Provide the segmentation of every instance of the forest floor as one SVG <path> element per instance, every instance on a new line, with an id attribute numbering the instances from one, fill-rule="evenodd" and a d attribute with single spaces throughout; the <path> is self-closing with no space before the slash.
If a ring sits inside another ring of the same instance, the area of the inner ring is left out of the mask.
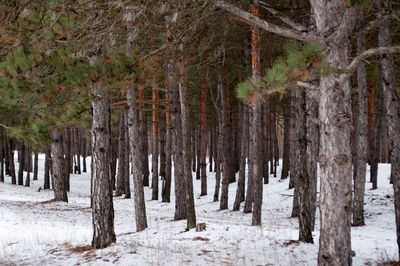
<path id="1" fill-rule="evenodd" d="M 229 210 L 219 211 L 219 202 L 213 202 L 215 179 L 215 173 L 208 173 L 208 195 L 200 197 L 200 180 L 194 180 L 194 187 L 197 223 L 206 223 L 207 231 L 197 232 L 193 229 L 185 233 L 186 221 L 173 221 L 174 211 L 174 193 L 171 193 L 171 203 L 164 203 L 160 201 L 151 201 L 151 189 L 146 186 L 145 191 L 148 225 L 148 229 L 139 233 L 135 233 L 134 204 L 133 199 L 114 198 L 116 243 L 105 249 L 97 250 L 91 248 L 92 227 L 90 203 L 90 173 L 71 176 L 71 192 L 68 193 L 70 203 L 52 202 L 53 190 L 38 190 L 43 184 L 43 168 L 39 168 L 39 180 L 31 182 L 31 187 L 23 187 L 10 184 L 10 177 L 6 176 L 6 183 L 0 183 L 0 265 L 108 265 L 112 264 L 127 265 L 316 265 L 318 250 L 319 228 L 319 216 L 317 211 L 316 229 L 314 233 L 314 244 L 298 243 L 298 220 L 290 217 L 294 189 L 288 190 L 288 180 L 281 181 L 277 178 L 270 177 L 270 184 L 264 185 L 262 221 L 262 226 L 251 226 L 252 215 Z M 352 248 L 355 252 L 352 265 L 375 265 L 388 260 L 397 260 L 397 251 L 392 187 L 389 183 L 390 165 L 379 164 L 378 190 L 371 190 L 371 183 L 366 184 L 365 208 L 366 226 L 360 227 L 352 227 Z M 232 183 L 229 187 L 229 209 L 233 204 L 237 185 Z M 39 156 L 39 166 L 43 167 L 44 155 Z"/>

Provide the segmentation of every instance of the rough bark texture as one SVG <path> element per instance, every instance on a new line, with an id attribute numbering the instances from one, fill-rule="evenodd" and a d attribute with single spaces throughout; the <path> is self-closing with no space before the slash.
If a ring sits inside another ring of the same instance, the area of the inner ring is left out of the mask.
<path id="1" fill-rule="evenodd" d="M 184 176 L 186 188 L 186 201 L 187 223 L 187 227 L 188 229 L 196 227 L 196 218 L 194 201 L 193 188 L 193 181 L 191 169 L 190 140 L 190 134 L 189 111 L 187 89 L 187 70 L 186 66 L 187 62 L 184 56 L 183 44 L 180 44 L 180 51 L 182 54 L 179 64 L 180 75 L 179 84 L 179 91 L 181 112 L 182 132 L 182 140 L 184 172 Z"/>
<path id="2" fill-rule="evenodd" d="M 141 163 L 142 161 L 143 179 L 143 185 L 145 186 L 149 186 L 149 159 L 148 157 L 149 153 L 147 127 L 147 118 L 145 112 L 142 110 L 140 110 L 140 133 L 142 146 L 142 150 L 141 154 L 142 156 Z M 144 99 L 144 93 L 143 88 L 139 88 L 139 99 L 142 100 Z M 143 108 L 143 104 L 141 104 L 139 108 Z"/>
<path id="3" fill-rule="evenodd" d="M 64 132 L 64 146 L 65 162 L 63 166 L 64 166 L 64 177 L 66 181 L 65 182 L 67 190 L 68 192 L 70 189 L 70 173 L 72 173 L 72 165 L 71 146 L 71 130 L 70 128 L 66 128 Z"/>
<path id="4" fill-rule="evenodd" d="M 134 184 L 134 198 L 135 210 L 136 230 L 141 231 L 147 228 L 147 223 L 143 183 L 143 178 L 141 155 L 142 147 L 141 143 L 141 139 L 139 135 L 138 114 L 136 103 L 136 94 L 135 87 L 131 86 L 128 90 L 127 94 L 128 108 L 129 106 L 128 115 L 128 120 L 130 152 L 132 159 L 133 176 Z"/>
<path id="5" fill-rule="evenodd" d="M 319 86 L 320 94 L 319 116 L 320 126 L 320 170 L 321 190 L 319 206 L 320 210 L 320 235 L 318 261 L 319 265 L 352 265 L 350 233 L 352 189 L 351 175 L 352 176 L 350 140 L 351 116 L 351 92 L 349 75 L 333 72 L 321 77 Z M 354 28 L 356 17 L 355 8 L 346 8 L 342 0 L 310 0 L 312 7 L 319 36 L 329 35 L 326 44 L 330 49 L 326 58 L 331 67 L 338 68 L 345 68 L 349 65 L 350 49 L 350 36 Z"/>
<path id="6" fill-rule="evenodd" d="M 246 195 L 245 204 L 243 212 L 246 213 L 251 213 L 253 208 L 253 192 L 254 188 L 253 171 L 253 155 L 252 157 L 254 146 L 254 137 L 252 133 L 253 131 L 253 123 L 250 123 L 251 122 L 253 118 L 253 114 L 249 111 L 249 133 L 248 162 L 248 173 L 247 188 Z"/>
<path id="7" fill-rule="evenodd" d="M 353 173 L 354 185 L 353 215 L 353 226 L 360 226 L 365 225 L 364 218 L 364 199 L 366 176 L 366 166 L 368 146 L 368 102 L 367 80 L 366 75 L 365 62 L 361 62 L 358 67 L 357 74 L 357 83 L 358 87 L 357 94 L 357 102 L 355 126 L 355 134 L 354 169 Z M 357 52 L 361 53 L 366 50 L 365 36 L 360 36 L 357 41 Z"/>
<path id="8" fill-rule="evenodd" d="M 240 166 L 238 183 L 235 200 L 233 208 L 234 211 L 239 211 L 240 207 L 240 203 L 244 200 L 245 180 L 246 168 L 247 147 L 249 130 L 248 131 L 249 125 L 249 121 L 248 108 L 244 105 L 243 108 L 242 115 L 243 117 L 241 125 L 242 129 L 241 139 L 242 137 L 241 144 Z"/>
<path id="9" fill-rule="evenodd" d="M 28 187 L 30 186 L 30 176 L 32 160 L 32 152 L 30 147 L 28 147 L 26 148 L 27 166 L 28 164 L 27 169 L 27 173 L 25 181 L 25 186 Z"/>
<path id="10" fill-rule="evenodd" d="M 221 133 L 220 136 L 221 145 L 220 156 L 222 164 L 222 175 L 223 173 L 220 205 L 220 210 L 228 209 L 228 191 L 230 180 L 231 171 L 231 167 L 229 155 L 229 142 L 228 138 L 229 132 L 227 112 L 227 99 L 226 90 L 224 85 L 222 72 L 223 70 L 223 59 L 220 54 L 219 59 L 220 72 L 218 76 L 218 90 L 221 103 L 219 112 L 220 114 L 219 118 L 221 127 L 220 130 Z"/>
<path id="11" fill-rule="evenodd" d="M 115 196 L 117 197 L 122 195 L 125 191 L 125 168 L 126 170 L 125 163 L 126 162 L 125 157 L 126 153 L 125 152 L 125 117 L 124 113 L 121 113 L 120 118 L 119 132 L 118 145 L 118 165 L 117 180 Z"/>
<path id="12" fill-rule="evenodd" d="M 5 153 L 4 144 L 5 142 L 3 140 L 3 133 L 2 135 L 3 130 L 1 128 L 0 130 L 0 145 L 0 167 L 1 165 L 0 172 L 0 182 L 4 182 L 4 169 L 5 163 L 4 165 Z"/>
<path id="13" fill-rule="evenodd" d="M 158 200 L 159 189 L 158 191 L 159 183 L 158 179 L 159 177 L 158 164 L 159 158 L 158 160 L 159 151 L 158 138 L 159 140 L 158 127 L 158 111 L 157 113 L 158 107 L 159 94 L 157 88 L 158 87 L 154 87 L 152 91 L 153 102 L 153 126 L 152 147 L 152 200 Z"/>
<path id="14" fill-rule="evenodd" d="M 67 192 L 66 187 L 64 175 L 64 170 L 63 166 L 64 160 L 62 135 L 57 128 L 53 132 L 53 143 L 51 144 L 52 170 L 52 181 L 55 199 L 57 201 L 64 201 L 68 202 Z"/>
<path id="15" fill-rule="evenodd" d="M 125 136 L 124 140 L 125 144 L 125 149 L 124 147 L 125 155 L 124 157 L 125 161 L 124 165 L 125 167 L 124 171 L 125 177 L 124 176 L 125 183 L 125 198 L 131 198 L 130 179 L 130 173 L 131 175 L 130 168 L 130 156 L 129 158 L 130 148 L 129 132 L 128 123 L 128 114 L 127 110 L 124 111 L 125 123 Z"/>
<path id="16" fill-rule="evenodd" d="M 110 109 L 109 102 L 105 95 L 104 89 L 100 83 L 96 83 L 92 91 L 92 107 L 93 111 L 92 134 L 92 207 L 92 220 L 94 232 L 93 233 L 92 246 L 96 248 L 104 248 L 116 241 L 114 229 L 114 215 L 111 178 L 109 166 L 110 154 Z"/>
<path id="17" fill-rule="evenodd" d="M 221 145 L 222 147 L 221 140 L 221 134 L 220 130 L 221 126 L 221 119 L 218 119 L 218 125 L 216 128 L 216 146 L 214 151 L 215 153 L 214 157 L 215 159 L 215 173 L 216 179 L 215 183 L 214 196 L 214 201 L 218 201 L 219 199 L 219 195 L 221 180 L 221 157 L 220 159 L 221 153 Z"/>
<path id="18" fill-rule="evenodd" d="M 34 171 L 33 180 L 38 180 L 38 152 L 35 152 L 34 157 Z"/>
<path id="19" fill-rule="evenodd" d="M 284 113 L 284 131 L 283 156 L 282 160 L 283 160 L 282 164 L 281 179 L 285 179 L 287 178 L 289 174 L 290 162 L 290 125 L 291 121 L 290 108 L 291 103 L 290 102 L 290 96 L 286 94 L 285 98 Z"/>
<path id="20" fill-rule="evenodd" d="M 297 120 L 296 117 L 298 113 L 297 108 L 298 110 L 298 100 L 297 102 L 295 91 L 290 91 L 290 126 L 290 137 L 289 135 L 290 143 L 290 153 L 289 157 L 290 162 L 289 169 L 290 176 L 289 185 L 289 189 L 294 188 L 296 183 L 296 179 L 297 175 L 296 170 L 298 153 L 298 149 L 296 149 L 297 145 L 297 135 L 296 124 Z"/>
<path id="21" fill-rule="evenodd" d="M 22 143 L 20 143 L 18 151 L 18 161 L 19 165 L 18 174 L 18 185 L 23 185 L 23 176 L 25 164 L 25 145 Z"/>
<path id="22" fill-rule="evenodd" d="M 382 55 L 380 59 L 380 67 L 382 88 L 384 100 L 385 113 L 388 129 L 391 150 L 391 177 L 393 181 L 394 193 L 394 199 L 396 222 L 396 228 L 398 249 L 398 253 L 400 256 L 400 116 L 399 97 L 397 89 L 395 68 L 395 64 L 393 55 L 386 54 L 388 55 Z M 390 24 L 389 23 L 382 25 L 379 29 L 379 45 L 382 46 L 388 47 L 392 45 L 391 32 Z M 389 1 L 385 0 L 377 0 L 375 3 L 378 10 L 378 17 L 384 16 L 383 15 L 384 10 L 389 10 Z"/>
<path id="23" fill-rule="evenodd" d="M 48 148 L 46 148 L 45 151 L 45 160 L 44 183 L 44 189 L 50 189 L 50 175 L 51 161 L 52 160 L 51 157 L 50 149 Z"/>
<path id="24" fill-rule="evenodd" d="M 201 114 L 201 129 L 200 138 L 200 160 L 201 182 L 201 191 L 200 195 L 202 196 L 207 195 L 207 166 L 206 162 L 207 140 L 207 86 L 207 77 L 206 72 L 203 77 L 203 84 L 201 92 L 200 110 Z M 210 161 L 210 165 L 212 164 Z"/>
<path id="25" fill-rule="evenodd" d="M 16 184 L 16 177 L 14 160 L 13 143 L 13 141 L 12 140 L 8 138 L 6 130 L 5 133 L 6 139 L 8 158 L 10 171 L 11 181 L 12 184 Z"/>

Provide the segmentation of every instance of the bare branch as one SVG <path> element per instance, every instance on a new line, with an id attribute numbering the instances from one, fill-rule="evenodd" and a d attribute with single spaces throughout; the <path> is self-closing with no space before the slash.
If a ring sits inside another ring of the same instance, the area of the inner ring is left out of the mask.
<path id="1" fill-rule="evenodd" d="M 295 22 L 288 17 L 283 15 L 277 10 L 273 8 L 267 3 L 263 1 L 257 1 L 258 4 L 263 8 L 273 15 L 278 18 L 285 23 L 290 26 L 294 29 L 298 31 L 303 32 L 307 31 L 307 28 L 304 26 L 300 24 Z"/>
<path id="2" fill-rule="evenodd" d="M 310 83 L 299 81 L 297 81 L 296 84 L 297 86 L 305 88 L 311 90 L 316 90 L 319 88 Z"/>
<path id="3" fill-rule="evenodd" d="M 365 51 L 354 58 L 347 69 L 344 71 L 350 73 L 354 72 L 357 68 L 359 63 L 365 59 L 369 57 L 374 55 L 391 54 L 396 53 L 400 53 L 400 46 L 393 46 L 389 47 L 382 47 L 372 48 Z"/>
<path id="4" fill-rule="evenodd" d="M 1 123 L 0 122 L 0 127 L 2 127 L 8 129 L 11 127 L 5 125 Z"/>
<path id="5" fill-rule="evenodd" d="M 318 37 L 312 34 L 305 32 L 301 32 L 272 24 L 251 14 L 240 9 L 233 5 L 229 4 L 222 0 L 215 0 L 214 2 L 217 7 L 221 8 L 246 21 L 250 24 L 259 28 L 265 31 L 271 32 L 282 36 L 307 42 L 314 41 L 318 41 L 319 39 Z"/>
<path id="6" fill-rule="evenodd" d="M 354 39 L 357 39 L 359 36 L 367 34 L 368 32 L 381 26 L 387 23 L 392 20 L 397 19 L 399 19 L 400 13 L 400 11 L 393 11 L 393 13 L 377 18 L 376 19 L 371 21 L 367 24 L 359 29 L 355 35 L 354 34 Z"/>

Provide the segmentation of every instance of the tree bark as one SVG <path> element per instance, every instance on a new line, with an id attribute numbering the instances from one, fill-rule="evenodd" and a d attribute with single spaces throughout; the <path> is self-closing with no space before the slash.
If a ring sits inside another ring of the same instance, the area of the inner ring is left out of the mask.
<path id="1" fill-rule="evenodd" d="M 142 159 L 141 156 L 142 149 L 141 140 L 139 133 L 138 114 L 136 102 L 136 93 L 135 88 L 132 84 L 127 93 L 128 108 L 128 119 L 129 137 L 130 151 L 132 159 L 133 176 L 134 184 L 134 196 L 135 212 L 136 230 L 141 231 L 147 228 L 147 223 L 143 183 Z"/>
<path id="2" fill-rule="evenodd" d="M 399 98 L 396 81 L 395 63 L 393 55 L 389 54 L 381 55 L 380 62 L 380 66 L 382 89 L 384 101 L 385 113 L 388 129 L 391 150 L 391 178 L 393 182 L 394 194 L 395 215 L 396 219 L 396 229 L 398 249 L 398 254 L 400 257 L 400 113 Z M 392 45 L 391 32 L 391 27 L 389 23 L 386 23 L 379 28 L 379 33 L 378 37 L 380 46 L 389 47 Z M 378 18 L 383 16 L 384 10 L 389 10 L 389 1 L 385 0 L 378 0 L 375 2 L 378 14 L 377 13 Z"/>
<path id="3" fill-rule="evenodd" d="M 284 111 L 284 136 L 283 151 L 281 179 L 287 179 L 289 173 L 290 163 L 290 134 L 291 114 L 290 107 L 291 105 L 290 100 L 290 95 L 289 93 L 285 96 Z"/>
<path id="4" fill-rule="evenodd" d="M 219 198 L 219 194 L 221 181 L 221 151 L 222 147 L 221 140 L 221 134 L 222 136 L 221 130 L 222 126 L 221 125 L 221 120 L 222 119 L 218 118 L 218 126 L 216 126 L 216 142 L 214 151 L 215 153 L 214 157 L 215 159 L 215 175 L 216 179 L 215 184 L 214 195 L 213 200 L 218 202 Z"/>
<path id="5" fill-rule="evenodd" d="M 207 142 L 207 74 L 205 73 L 203 77 L 203 84 L 201 92 L 200 110 L 201 114 L 200 131 L 201 129 L 200 138 L 200 161 L 201 181 L 201 191 L 200 195 L 202 196 L 207 195 L 207 166 L 206 162 Z M 210 164 L 211 166 L 211 161 Z"/>
<path id="6" fill-rule="evenodd" d="M 110 107 L 109 102 L 105 95 L 105 90 L 100 82 L 96 82 L 92 91 L 92 107 L 93 111 L 92 134 L 92 207 L 92 220 L 94 232 L 93 233 L 92 246 L 96 248 L 104 248 L 116 241 L 114 229 L 114 214 L 111 179 L 109 166 L 110 154 Z"/>
<path id="7" fill-rule="evenodd" d="M 18 174 L 18 185 L 23 185 L 23 176 L 25 164 L 25 145 L 22 143 L 19 144 L 18 155 L 18 161 L 19 165 Z"/>
<path id="8" fill-rule="evenodd" d="M 125 180 L 126 174 L 124 173 L 126 168 L 125 165 L 126 162 L 125 157 L 126 153 L 125 152 L 125 144 L 126 146 L 125 137 L 125 116 L 123 111 L 120 116 L 119 134 L 118 143 L 118 171 L 116 189 L 115 196 L 117 197 L 122 195 L 125 191 Z"/>
<path id="9" fill-rule="evenodd" d="M 51 149 L 52 165 L 51 163 L 52 171 L 52 176 L 54 195 L 55 196 L 54 200 L 59 201 L 63 201 L 68 202 L 67 191 L 64 175 L 64 161 L 63 144 L 62 135 L 58 129 L 53 130 L 53 137 L 54 139 L 51 145 Z"/>
<path id="10" fill-rule="evenodd" d="M 32 152 L 31 147 L 26 147 L 26 156 L 28 160 L 27 161 L 27 172 L 25 181 L 25 185 L 26 187 L 30 187 L 30 173 L 32 168 L 31 163 L 32 165 Z"/>
<path id="11" fill-rule="evenodd" d="M 12 139 L 8 138 L 7 133 L 5 130 L 5 134 L 6 140 L 5 140 L 7 147 L 8 158 L 10 171 L 11 181 L 12 184 L 16 184 L 16 177 L 14 160 L 13 143 Z"/>
<path id="12" fill-rule="evenodd" d="M 242 127 L 241 141 L 241 145 L 240 166 L 238 183 L 235 200 L 233 208 L 234 211 L 239 211 L 240 207 L 240 203 L 243 202 L 244 198 L 245 182 L 246 166 L 247 148 L 249 129 L 248 131 L 249 119 L 248 110 L 247 106 L 242 106 L 242 122 L 240 126 Z"/>
<path id="13" fill-rule="evenodd" d="M 51 149 L 47 148 L 45 150 L 45 162 L 44 169 L 45 167 L 44 174 L 44 184 L 43 188 L 46 189 L 50 189 L 50 170 L 52 166 L 51 165 L 51 155 L 50 150 Z"/>
<path id="14" fill-rule="evenodd" d="M 183 44 L 180 44 L 179 50 L 181 54 L 181 57 L 179 63 L 180 78 L 179 81 L 179 91 L 181 112 L 182 132 L 182 140 L 184 172 L 184 176 L 186 188 L 186 200 L 187 222 L 187 228 L 190 229 L 196 227 L 196 218 L 194 201 L 192 173 L 190 167 L 191 167 L 190 144 L 190 132 L 189 113 L 189 109 L 187 95 L 187 64 L 183 48 Z"/>
<path id="15" fill-rule="evenodd" d="M 143 185 L 145 186 L 149 186 L 149 156 L 147 126 L 147 118 L 144 110 L 142 110 L 144 106 L 144 104 L 140 104 L 139 106 L 141 110 L 139 111 L 140 121 L 140 132 L 142 148 L 142 152 L 141 153 L 142 157 L 141 162 L 142 162 L 143 180 Z M 139 98 L 140 100 L 144 100 L 144 89 L 140 87 L 139 90 Z"/>
<path id="16" fill-rule="evenodd" d="M 66 181 L 65 182 L 67 191 L 70 191 L 70 173 L 72 173 L 72 165 L 71 146 L 71 130 L 70 128 L 66 128 L 64 132 L 64 147 L 65 161 L 63 166 L 64 168 L 64 177 Z"/>
<path id="17" fill-rule="evenodd" d="M 351 223 L 352 179 L 350 134 L 351 122 L 351 91 L 349 75 L 333 72 L 326 75 L 321 76 L 319 89 L 320 93 L 319 114 L 320 120 L 320 174 L 321 190 L 319 206 L 320 210 L 320 235 L 318 261 L 319 265 L 352 265 L 350 227 Z M 321 37 L 329 33 L 330 37 L 325 44 L 331 49 L 325 58 L 332 68 L 346 69 L 349 65 L 350 49 L 350 38 L 354 28 L 356 17 L 356 8 L 346 8 L 342 0 L 310 0 L 315 18 L 318 33 Z"/>
<path id="18" fill-rule="evenodd" d="M 159 140 L 158 133 L 158 106 L 159 94 L 156 85 L 154 85 L 152 90 L 153 108 L 153 128 L 152 149 L 152 200 L 158 200 L 158 188 L 159 182 L 158 177 L 159 179 L 158 162 L 158 145 L 158 138 Z"/>
<path id="19" fill-rule="evenodd" d="M 365 62 L 361 62 L 358 67 L 357 74 L 357 80 L 358 88 L 356 116 L 355 129 L 355 151 L 353 179 L 354 179 L 354 196 L 352 212 L 353 212 L 353 226 L 361 226 L 365 225 L 364 218 L 364 199 L 366 175 L 366 163 L 368 147 L 368 105 L 367 84 Z M 361 53 L 366 50 L 365 35 L 358 37 L 357 44 L 357 52 Z"/>
<path id="20" fill-rule="evenodd" d="M 129 156 L 130 150 L 129 146 L 130 146 L 129 134 L 128 121 L 128 112 L 126 109 L 124 112 L 124 125 L 125 129 L 124 131 L 125 135 L 124 140 L 124 153 L 125 151 L 124 160 L 125 160 L 124 167 L 125 167 L 124 172 L 125 178 L 124 176 L 125 186 L 124 184 L 125 192 L 125 198 L 127 199 L 131 198 L 130 179 L 130 173 L 131 175 L 130 168 L 130 160 Z"/>
<path id="21" fill-rule="evenodd" d="M 34 173 L 33 180 L 38 180 L 38 152 L 35 152 L 34 157 Z"/>
<path id="22" fill-rule="evenodd" d="M 87 172 L 86 158 L 87 154 L 87 142 L 86 138 L 82 133 L 82 143 L 81 141 L 82 145 L 82 172 Z"/>

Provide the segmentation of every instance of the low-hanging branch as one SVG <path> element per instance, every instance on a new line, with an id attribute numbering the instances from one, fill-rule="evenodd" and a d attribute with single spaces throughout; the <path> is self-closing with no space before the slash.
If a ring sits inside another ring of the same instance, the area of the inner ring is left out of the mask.
<path id="1" fill-rule="evenodd" d="M 263 1 L 257 1 L 258 4 L 260 4 L 260 6 L 266 10 L 274 16 L 278 18 L 286 24 L 298 31 L 303 32 L 307 31 L 307 28 L 304 26 L 300 24 L 295 22 L 291 19 L 288 17 L 283 15 L 277 10 L 273 8 L 267 3 Z"/>
<path id="2" fill-rule="evenodd" d="M 220 0 L 215 0 L 214 2 L 215 6 L 221 8 L 246 21 L 250 24 L 266 31 L 274 33 L 282 36 L 307 42 L 316 41 L 321 40 L 316 36 L 306 32 L 302 32 L 279 26 L 268 22 L 256 16 L 255 16 L 248 12 L 242 10 L 233 5 L 229 4 L 224 1 Z"/>
<path id="3" fill-rule="evenodd" d="M 354 58 L 347 69 L 343 70 L 346 72 L 350 74 L 354 72 L 357 68 L 360 62 L 369 57 L 374 55 L 391 54 L 396 53 L 400 53 L 400 46 L 393 46 L 389 47 L 382 47 L 372 48 L 365 51 Z"/>

